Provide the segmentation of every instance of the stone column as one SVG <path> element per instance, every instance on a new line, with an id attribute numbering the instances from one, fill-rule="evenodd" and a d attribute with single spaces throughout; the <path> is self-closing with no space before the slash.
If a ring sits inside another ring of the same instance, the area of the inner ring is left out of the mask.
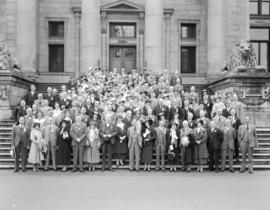
<path id="1" fill-rule="evenodd" d="M 155 74 L 161 72 L 162 72 L 162 62 L 163 58 L 162 53 L 162 44 L 163 38 L 162 40 L 163 30 L 163 7 L 162 0 L 146 0 L 145 13 L 145 54 L 147 66 L 147 70 L 150 71 Z"/>
<path id="2" fill-rule="evenodd" d="M 100 41 L 100 33 L 100 0 L 82 0 L 82 4 L 81 25 L 81 63 L 80 70 L 83 74 L 83 72 L 88 72 L 88 68 L 91 66 L 96 67 L 100 65 L 100 56 L 101 52 Z"/>
<path id="3" fill-rule="evenodd" d="M 74 15 L 75 33 L 75 65 L 75 72 L 76 78 L 79 77 L 80 73 L 80 38 L 81 32 L 80 25 L 81 11 L 77 8 L 72 8 L 73 10 Z"/>
<path id="4" fill-rule="evenodd" d="M 223 66 L 226 61 L 226 22 L 227 22 L 225 18 L 226 16 L 226 0 L 208 0 L 208 70 L 207 74 L 212 75 L 220 71 L 222 66 Z"/>
<path id="5" fill-rule="evenodd" d="M 37 15 L 37 0 L 21 0 L 17 1 L 17 40 L 16 38 L 17 44 L 17 58 L 22 67 L 22 71 L 25 72 L 30 73 L 34 73 L 36 72 L 36 68 L 37 46 Z"/>

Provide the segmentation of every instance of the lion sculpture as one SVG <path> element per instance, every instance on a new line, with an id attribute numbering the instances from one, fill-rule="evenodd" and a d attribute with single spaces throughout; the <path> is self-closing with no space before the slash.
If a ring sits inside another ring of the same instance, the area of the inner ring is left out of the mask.
<path id="1" fill-rule="evenodd" d="M 20 70 L 20 67 L 16 60 L 11 55 L 10 51 L 8 47 L 5 43 L 6 42 L 0 41 L 0 70 L 9 69 L 15 69 Z"/>
<path id="2" fill-rule="evenodd" d="M 256 66 L 256 56 L 255 51 L 252 45 L 249 41 L 242 41 L 239 43 L 235 44 L 235 45 L 230 56 L 230 59 L 228 65 L 228 71 L 239 71 L 239 68 L 244 68 L 247 70 L 251 70 L 255 68 Z"/>

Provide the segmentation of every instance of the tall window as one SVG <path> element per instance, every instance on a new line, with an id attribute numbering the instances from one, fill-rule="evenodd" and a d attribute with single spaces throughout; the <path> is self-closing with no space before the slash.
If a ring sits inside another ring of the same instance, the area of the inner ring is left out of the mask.
<path id="1" fill-rule="evenodd" d="M 48 35 L 49 35 L 48 39 L 49 59 L 49 72 L 64 72 L 64 44 L 65 28 L 64 21 L 49 21 L 49 30 Z"/>
<path id="2" fill-rule="evenodd" d="M 181 26 L 181 32 L 180 30 L 181 36 L 181 40 L 180 53 L 181 59 L 180 57 L 181 65 L 181 73 L 196 73 L 196 52 L 197 38 L 197 34 L 196 23 L 182 23 Z"/>
<path id="3" fill-rule="evenodd" d="M 270 68 L 270 57 L 269 59 L 270 53 L 270 28 L 251 28 L 250 31 L 251 42 L 252 42 L 257 58 L 257 64 L 265 67 L 269 72 Z"/>
<path id="4" fill-rule="evenodd" d="M 270 16 L 270 0 L 250 0 L 250 13 L 251 15 L 262 16 Z"/>

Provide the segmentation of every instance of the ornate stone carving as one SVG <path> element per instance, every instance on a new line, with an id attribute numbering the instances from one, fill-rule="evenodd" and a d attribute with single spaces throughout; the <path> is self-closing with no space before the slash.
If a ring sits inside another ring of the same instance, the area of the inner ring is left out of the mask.
<path id="1" fill-rule="evenodd" d="M 229 61 L 226 67 L 223 68 L 223 71 L 242 72 L 247 72 L 252 71 L 255 69 L 256 65 L 256 56 L 255 51 L 252 45 L 249 41 L 245 41 L 243 40 L 241 41 L 235 45 L 231 53 Z"/>
<path id="2" fill-rule="evenodd" d="M 17 62 L 16 58 L 14 58 L 12 57 L 9 49 L 7 45 L 4 41 L 0 41 L 0 70 L 13 69 L 21 70 L 19 69 L 21 69 L 18 63 Z"/>
<path id="3" fill-rule="evenodd" d="M 8 100 L 7 91 L 7 87 L 5 86 L 0 86 L 0 101 L 7 101 Z"/>

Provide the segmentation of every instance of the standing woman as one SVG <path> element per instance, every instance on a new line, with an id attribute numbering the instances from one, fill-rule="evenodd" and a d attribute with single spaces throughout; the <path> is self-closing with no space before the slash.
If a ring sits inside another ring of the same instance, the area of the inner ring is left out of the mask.
<path id="1" fill-rule="evenodd" d="M 153 154 L 153 147 L 156 136 L 156 133 L 152 126 L 153 122 L 150 118 L 149 120 L 146 120 L 142 127 L 142 158 L 141 160 L 144 165 L 144 171 L 151 171 L 150 166 L 152 162 Z"/>
<path id="2" fill-rule="evenodd" d="M 170 166 L 170 171 L 177 171 L 176 166 L 177 165 L 179 165 L 180 155 L 180 131 L 177 127 L 177 125 L 174 121 L 171 125 L 171 128 L 167 131 L 166 136 L 167 143 L 168 147 L 168 162 Z"/>
<path id="3" fill-rule="evenodd" d="M 207 145 L 206 147 L 207 137 L 207 130 L 204 128 L 202 119 L 197 122 L 197 127 L 195 130 L 195 159 L 195 163 L 199 164 L 198 165 L 198 168 L 197 171 L 202 173 L 203 169 L 202 165 L 207 163 L 208 156 Z"/>
<path id="4" fill-rule="evenodd" d="M 84 155 L 84 161 L 88 163 L 89 163 L 89 171 L 95 171 L 95 164 L 98 164 L 100 161 L 100 153 L 99 149 L 101 145 L 99 136 L 99 132 L 95 121 L 91 121 L 89 126 L 88 129 L 86 144 L 86 147 Z"/>
<path id="5" fill-rule="evenodd" d="M 63 120 L 60 124 L 60 130 L 57 141 L 58 141 L 57 146 L 58 144 L 58 149 L 57 154 L 58 152 L 57 159 L 58 165 L 62 165 L 62 170 L 63 172 L 67 171 L 67 167 L 71 164 L 71 139 L 70 132 L 67 121 Z"/>
<path id="6" fill-rule="evenodd" d="M 44 142 L 42 138 L 42 133 L 40 129 L 40 125 L 39 123 L 35 123 L 33 128 L 30 134 L 31 145 L 29 154 L 28 161 L 29 163 L 33 164 L 33 171 L 36 172 L 38 171 L 37 165 L 41 165 L 41 161 L 44 160 L 44 157 L 42 153 L 42 149 L 44 144 Z"/>
<path id="7" fill-rule="evenodd" d="M 114 148 L 114 153 L 116 157 L 116 165 L 118 168 L 119 164 L 123 166 L 124 165 L 123 161 L 124 161 L 128 152 L 127 139 L 127 128 L 125 124 L 123 123 L 122 118 L 123 117 L 119 116 L 116 123 L 116 129 L 117 133 Z"/>

